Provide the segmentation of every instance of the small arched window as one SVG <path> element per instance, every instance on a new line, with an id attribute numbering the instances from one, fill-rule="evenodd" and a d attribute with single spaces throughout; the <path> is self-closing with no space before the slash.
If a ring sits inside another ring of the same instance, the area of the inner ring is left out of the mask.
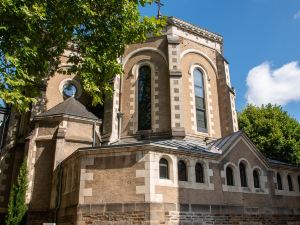
<path id="1" fill-rule="evenodd" d="M 138 129 L 141 130 L 150 130 L 151 128 L 151 70 L 149 66 L 143 66 L 139 68 L 138 81 Z"/>
<path id="2" fill-rule="evenodd" d="M 204 183 L 204 174 L 203 167 L 201 163 L 196 163 L 195 169 L 196 181 L 198 183 Z"/>
<path id="3" fill-rule="evenodd" d="M 290 175 L 287 176 L 287 177 L 289 189 L 289 191 L 294 191 L 292 179 Z"/>
<path id="4" fill-rule="evenodd" d="M 279 190 L 283 190 L 282 181 L 281 176 L 278 172 L 277 175 L 277 189 Z"/>
<path id="5" fill-rule="evenodd" d="M 255 188 L 260 188 L 260 178 L 258 170 L 257 169 L 253 171 L 253 175 L 254 185 Z"/>
<path id="6" fill-rule="evenodd" d="M 159 162 L 159 171 L 160 179 L 169 179 L 169 167 L 168 162 L 165 158 L 161 158 Z"/>
<path id="7" fill-rule="evenodd" d="M 226 177 L 227 185 L 232 186 L 234 186 L 234 176 L 232 168 L 228 166 L 226 169 Z"/>
<path id="8" fill-rule="evenodd" d="M 241 162 L 239 165 L 240 174 L 241 184 L 242 187 L 247 187 L 247 179 L 246 168 L 245 164 Z"/>
<path id="9" fill-rule="evenodd" d="M 194 85 L 195 101 L 196 114 L 197 124 L 197 130 L 199 131 L 206 132 L 207 130 L 206 116 L 205 97 L 204 87 L 203 76 L 202 72 L 198 69 L 195 69 L 193 72 Z"/>
<path id="10" fill-rule="evenodd" d="M 187 181 L 187 170 L 185 162 L 182 160 L 181 159 L 178 163 L 178 180 L 181 181 Z"/>

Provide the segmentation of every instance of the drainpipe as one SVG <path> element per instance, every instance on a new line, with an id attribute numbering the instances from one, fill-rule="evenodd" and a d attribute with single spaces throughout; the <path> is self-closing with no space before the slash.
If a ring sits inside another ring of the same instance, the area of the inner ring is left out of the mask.
<path id="1" fill-rule="evenodd" d="M 93 142 L 92 147 L 95 147 L 96 145 L 96 122 L 94 122 L 93 125 Z"/>
<path id="2" fill-rule="evenodd" d="M 61 162 L 58 167 L 58 179 L 57 190 L 57 194 L 55 210 L 55 214 L 54 221 L 56 225 L 57 223 L 57 219 L 58 211 L 60 207 L 61 201 L 61 195 L 62 185 L 63 169 L 61 165 Z"/>

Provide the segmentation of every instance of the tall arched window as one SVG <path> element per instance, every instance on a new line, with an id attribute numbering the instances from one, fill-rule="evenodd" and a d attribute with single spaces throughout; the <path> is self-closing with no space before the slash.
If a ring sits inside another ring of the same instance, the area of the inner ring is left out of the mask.
<path id="1" fill-rule="evenodd" d="M 168 161 L 166 159 L 162 158 L 161 158 L 159 162 L 159 174 L 161 179 L 169 179 L 169 170 Z"/>
<path id="2" fill-rule="evenodd" d="M 151 128 L 151 70 L 149 66 L 143 66 L 139 68 L 138 81 L 138 129 L 141 130 L 150 130 Z"/>
<path id="3" fill-rule="evenodd" d="M 198 183 L 204 183 L 204 174 L 203 167 L 201 163 L 196 163 L 195 169 L 196 181 Z"/>
<path id="4" fill-rule="evenodd" d="M 197 126 L 197 130 L 199 131 L 206 132 L 207 130 L 206 115 L 205 98 L 204 85 L 203 76 L 202 72 L 198 69 L 195 69 L 193 72 L 194 84 L 195 102 L 196 112 Z"/>
<path id="5" fill-rule="evenodd" d="M 187 170 L 185 162 L 182 160 L 181 159 L 178 163 L 178 180 L 181 181 L 187 181 Z"/>
<path id="6" fill-rule="evenodd" d="M 282 181 L 281 176 L 278 172 L 277 175 L 277 189 L 279 190 L 283 190 Z"/>
<path id="7" fill-rule="evenodd" d="M 226 177 L 227 185 L 232 186 L 234 186 L 234 176 L 232 168 L 228 166 L 226 169 Z"/>
<path id="8" fill-rule="evenodd" d="M 242 187 L 247 187 L 247 179 L 246 168 L 245 164 L 241 162 L 239 165 L 240 174 L 241 184 Z"/>
<path id="9" fill-rule="evenodd" d="M 254 185 L 255 188 L 260 188 L 260 182 L 259 173 L 257 169 L 253 171 L 253 175 Z"/>
<path id="10" fill-rule="evenodd" d="M 293 185 L 293 183 L 290 175 L 287 176 L 287 177 L 289 189 L 289 191 L 293 191 L 294 190 Z"/>
<path id="11" fill-rule="evenodd" d="M 298 187 L 300 193 L 300 176 L 298 176 Z"/>

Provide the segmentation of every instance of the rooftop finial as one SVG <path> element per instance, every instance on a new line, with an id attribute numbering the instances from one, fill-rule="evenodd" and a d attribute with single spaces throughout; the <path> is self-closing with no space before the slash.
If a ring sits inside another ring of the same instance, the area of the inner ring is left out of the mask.
<path id="1" fill-rule="evenodd" d="M 162 6 L 164 6 L 163 2 L 162 4 L 160 0 L 155 0 L 156 5 L 157 3 L 158 8 L 157 19 L 160 19 L 162 16 L 160 10 Z"/>

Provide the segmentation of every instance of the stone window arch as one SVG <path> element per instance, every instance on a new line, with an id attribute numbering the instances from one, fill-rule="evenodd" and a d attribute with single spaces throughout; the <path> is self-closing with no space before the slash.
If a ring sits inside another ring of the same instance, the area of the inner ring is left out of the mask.
<path id="1" fill-rule="evenodd" d="M 279 190 L 283 190 L 282 179 L 280 174 L 278 172 L 276 176 L 277 184 L 277 189 Z"/>
<path id="2" fill-rule="evenodd" d="M 231 166 L 227 166 L 226 169 L 226 184 L 229 186 L 234 186 L 235 184 L 234 175 L 234 171 L 232 167 Z"/>
<path id="3" fill-rule="evenodd" d="M 186 164 L 183 160 L 179 160 L 178 163 L 178 180 L 181 181 L 188 181 L 187 168 Z"/>
<path id="4" fill-rule="evenodd" d="M 288 174 L 287 177 L 288 184 L 289 190 L 290 191 L 294 191 L 293 182 L 290 174 Z"/>
<path id="5" fill-rule="evenodd" d="M 159 175 L 160 179 L 170 179 L 169 168 L 169 164 L 167 159 L 163 158 L 161 158 L 159 162 Z"/>
<path id="6" fill-rule="evenodd" d="M 247 171 L 246 164 L 244 162 L 240 162 L 239 165 L 240 177 L 241 185 L 242 187 L 246 187 L 248 186 L 247 177 Z"/>
<path id="7" fill-rule="evenodd" d="M 197 164 L 196 162 L 195 169 L 196 183 L 205 183 L 205 182 L 204 168 L 202 164 L 198 162 Z"/>
<path id="8" fill-rule="evenodd" d="M 261 188 L 260 179 L 260 171 L 258 169 L 254 169 L 253 172 L 253 176 L 254 188 Z"/>

